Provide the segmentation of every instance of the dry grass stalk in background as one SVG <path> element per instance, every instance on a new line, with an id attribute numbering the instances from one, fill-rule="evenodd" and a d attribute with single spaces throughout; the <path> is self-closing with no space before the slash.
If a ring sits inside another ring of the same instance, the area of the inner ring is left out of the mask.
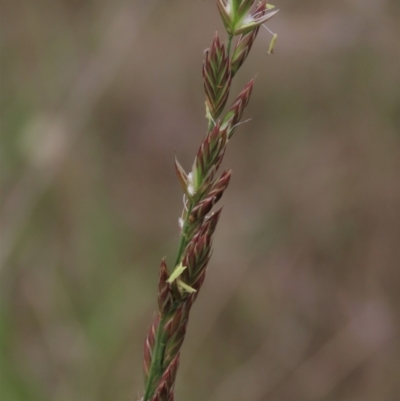
<path id="1" fill-rule="evenodd" d="M 261 25 L 275 15 L 277 11 L 268 11 L 273 7 L 264 0 L 256 4 L 256 0 L 217 0 L 217 5 L 228 35 L 226 46 L 216 34 L 210 49 L 206 49 L 203 70 L 204 87 L 206 98 L 206 114 L 208 121 L 208 131 L 200 147 L 192 167 L 192 171 L 187 174 L 175 158 L 176 172 L 184 190 L 184 206 L 180 222 L 181 231 L 179 247 L 173 269 L 169 270 L 164 259 L 161 263 L 158 291 L 158 312 L 145 341 L 144 359 L 145 381 L 145 391 L 141 401 L 172 401 L 174 397 L 174 384 L 179 363 L 180 349 L 184 339 L 190 310 L 198 294 L 204 280 L 207 266 L 211 255 L 212 237 L 222 211 L 210 212 L 214 205 L 219 201 L 230 181 L 231 171 L 227 170 L 216 178 L 216 173 L 221 163 L 229 140 L 232 136 L 248 103 L 254 83 L 253 78 L 243 89 L 223 118 L 220 117 L 228 99 L 232 79 L 246 59 Z M 233 51 L 231 51 L 233 37 L 238 37 Z"/>

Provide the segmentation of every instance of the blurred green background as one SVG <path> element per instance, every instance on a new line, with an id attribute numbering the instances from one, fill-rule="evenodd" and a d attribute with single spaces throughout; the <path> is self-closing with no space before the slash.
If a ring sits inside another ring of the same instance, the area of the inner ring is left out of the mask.
<path id="1" fill-rule="evenodd" d="M 155 310 L 158 267 L 163 255 L 171 264 L 177 248 L 182 193 L 173 168 L 174 151 L 185 168 L 189 168 L 206 129 L 201 69 L 204 48 L 209 46 L 215 31 L 224 32 L 213 0 L 116 0 L 4 0 L 1 5 L 1 254 L 1 399 L 5 401 L 99 401 L 134 400 L 142 390 L 142 345 Z M 226 166 L 233 167 L 233 179 L 222 201 L 225 206 L 215 238 L 214 252 L 204 287 L 193 310 L 183 351 L 176 392 L 176 400 L 206 401 L 399 401 L 400 365 L 400 4 L 398 0 L 341 0 L 333 2 L 287 0 L 276 4 L 282 11 L 267 25 L 279 34 L 275 56 L 265 56 L 271 36 L 263 28 L 231 91 L 232 97 L 257 73 L 256 85 L 245 118 L 253 119 L 238 129 L 228 149 Z"/>

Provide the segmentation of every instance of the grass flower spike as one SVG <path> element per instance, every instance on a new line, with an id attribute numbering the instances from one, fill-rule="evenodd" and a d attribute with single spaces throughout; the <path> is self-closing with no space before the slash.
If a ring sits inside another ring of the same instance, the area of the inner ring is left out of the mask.
<path id="1" fill-rule="evenodd" d="M 256 5 L 254 0 L 217 0 L 217 4 L 228 35 L 226 45 L 216 33 L 210 49 L 206 50 L 202 69 L 208 125 L 206 133 L 195 158 L 191 172 L 187 173 L 175 157 L 175 170 L 184 193 L 184 203 L 181 217 L 179 218 L 180 238 L 176 258 L 172 268 L 168 268 L 165 260 L 161 260 L 158 288 L 158 310 L 145 341 L 144 352 L 144 365 L 145 387 L 143 396 L 139 401 L 173 401 L 175 380 L 179 364 L 180 350 L 185 337 L 190 310 L 198 295 L 205 278 L 207 266 L 212 253 L 212 238 L 221 214 L 221 209 L 212 212 L 214 205 L 219 201 L 229 184 L 231 177 L 231 170 L 227 170 L 217 177 L 217 173 L 223 159 L 229 141 L 240 122 L 251 95 L 254 83 L 253 78 L 238 95 L 227 112 L 223 113 L 229 97 L 232 79 L 245 61 L 259 30 L 259 26 L 272 17 L 278 11 L 268 12 L 271 7 L 264 0 Z M 232 40 L 235 35 L 240 35 L 232 53 L 230 52 Z"/>

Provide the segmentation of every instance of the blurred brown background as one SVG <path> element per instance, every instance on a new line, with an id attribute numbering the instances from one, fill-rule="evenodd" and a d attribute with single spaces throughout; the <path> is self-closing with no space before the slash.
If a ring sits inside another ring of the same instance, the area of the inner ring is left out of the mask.
<path id="1" fill-rule="evenodd" d="M 1 8 L 1 116 L 2 134 L 0 164 L 2 176 L 1 261 L 1 400 L 80 401 L 133 400 L 142 389 L 142 347 L 155 307 L 158 266 L 162 256 L 171 261 L 176 253 L 182 196 L 172 165 L 175 151 L 184 167 L 189 168 L 206 129 L 201 73 L 202 57 L 216 30 L 224 33 L 214 1 L 3 0 Z M 253 120 L 239 128 L 230 144 L 226 164 L 234 169 L 233 179 L 222 201 L 225 207 L 215 238 L 215 248 L 207 279 L 192 314 L 177 383 L 176 400 L 199 401 L 400 401 L 400 316 L 400 6 L 398 0 L 341 0 L 333 2 L 288 0 L 276 4 L 282 11 L 267 25 L 279 34 L 275 56 L 265 56 L 271 36 L 264 29 L 232 88 L 233 97 L 253 75 L 258 74 L 252 99 L 244 117 Z"/>

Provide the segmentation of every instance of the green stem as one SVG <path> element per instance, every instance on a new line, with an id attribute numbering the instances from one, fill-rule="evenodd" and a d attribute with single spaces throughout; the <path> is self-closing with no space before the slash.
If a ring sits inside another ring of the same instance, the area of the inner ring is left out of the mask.
<path id="1" fill-rule="evenodd" d="M 155 338 L 155 342 L 150 369 L 145 386 L 145 390 L 143 398 L 143 401 L 148 401 L 153 396 L 155 389 L 155 385 L 160 378 L 163 372 L 163 365 L 166 342 L 166 335 L 164 331 L 164 326 L 167 318 L 163 315 L 160 319 Z"/>
<path id="2" fill-rule="evenodd" d="M 175 261 L 174 268 L 179 265 L 181 261 L 182 255 L 186 246 L 188 241 L 187 234 L 188 234 L 189 222 L 188 220 L 194 205 L 194 201 L 190 201 L 188 206 L 183 225 L 181 234 L 180 239 L 177 256 Z"/>
<path id="3" fill-rule="evenodd" d="M 230 55 L 231 47 L 233 35 L 229 35 L 228 37 L 228 41 L 227 48 L 228 58 Z"/>

